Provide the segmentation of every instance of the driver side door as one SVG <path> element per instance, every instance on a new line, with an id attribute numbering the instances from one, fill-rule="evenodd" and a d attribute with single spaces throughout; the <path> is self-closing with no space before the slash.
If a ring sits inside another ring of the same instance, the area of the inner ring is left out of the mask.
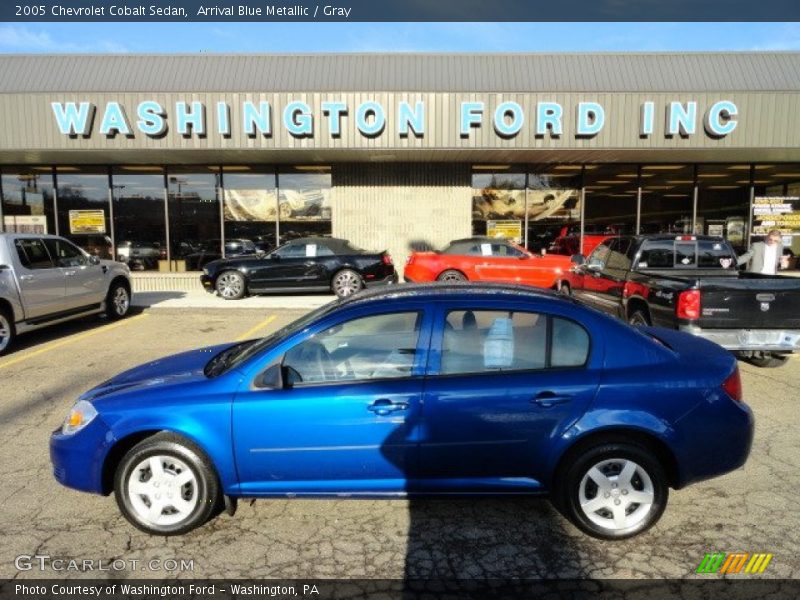
<path id="1" fill-rule="evenodd" d="M 288 348 L 279 359 L 283 376 L 280 385 L 265 388 L 259 377 L 236 397 L 233 410 L 234 446 L 242 493 L 264 495 L 291 493 L 315 495 L 346 493 L 402 493 L 418 469 L 418 446 L 423 378 L 430 338 L 430 316 L 423 306 L 406 307 L 401 310 L 347 317 L 307 335 Z M 261 370 L 268 372 L 274 361 Z"/>

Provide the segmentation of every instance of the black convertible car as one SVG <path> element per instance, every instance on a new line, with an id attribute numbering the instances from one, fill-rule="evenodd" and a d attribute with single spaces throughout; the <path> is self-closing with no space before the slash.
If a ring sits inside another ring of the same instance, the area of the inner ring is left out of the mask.
<path id="1" fill-rule="evenodd" d="M 213 261 L 204 266 L 201 282 L 207 291 L 217 293 L 225 299 L 238 299 L 248 294 L 275 293 L 294 291 L 333 291 L 338 297 L 346 297 L 365 287 L 376 285 L 397 283 L 398 278 L 392 260 L 387 252 L 369 253 L 353 246 L 346 240 L 331 238 L 316 237 L 292 240 L 266 255 L 241 256 Z"/>

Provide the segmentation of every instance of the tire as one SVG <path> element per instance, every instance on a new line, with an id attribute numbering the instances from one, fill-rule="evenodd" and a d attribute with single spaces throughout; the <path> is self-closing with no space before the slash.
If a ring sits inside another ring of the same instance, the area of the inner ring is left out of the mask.
<path id="1" fill-rule="evenodd" d="M 215 470 L 202 451 L 190 442 L 174 434 L 162 432 L 144 440 L 132 448 L 122 459 L 115 473 L 114 487 L 117 504 L 124 517 L 134 526 L 149 534 L 166 536 L 183 534 L 204 524 L 215 512 L 221 501 L 220 487 Z M 154 468 L 162 471 L 161 477 L 154 473 Z"/>
<path id="2" fill-rule="evenodd" d="M 662 467 L 653 455 L 645 448 L 635 444 L 611 442 L 601 443 L 584 450 L 566 463 L 558 475 L 555 503 L 570 521 L 590 536 L 607 540 L 617 540 L 629 538 L 642 533 L 651 527 L 660 519 L 668 500 L 668 480 Z M 628 469 L 630 478 L 625 479 Z M 642 499 L 636 503 L 631 499 Z"/>
<path id="3" fill-rule="evenodd" d="M 630 313 L 628 320 L 628 324 L 635 326 L 650 326 L 651 324 L 650 319 L 646 312 L 640 309 L 637 309 Z"/>
<path id="4" fill-rule="evenodd" d="M 221 273 L 217 278 L 215 282 L 215 289 L 220 296 L 227 300 L 237 300 L 242 298 L 246 295 L 247 287 L 245 277 L 237 271 L 228 270 Z"/>
<path id="5" fill-rule="evenodd" d="M 763 353 L 755 353 L 751 358 L 747 359 L 754 365 L 761 368 L 777 368 L 785 365 L 788 360 L 788 356 L 779 354 L 765 352 Z"/>
<path id="6" fill-rule="evenodd" d="M 0 355 L 2 355 L 9 351 L 15 340 L 16 334 L 13 317 L 11 316 L 10 312 L 2 309 L 0 309 Z"/>
<path id="7" fill-rule="evenodd" d="M 106 299 L 106 308 L 105 313 L 108 318 L 112 320 L 122 319 L 129 314 L 131 303 L 131 296 L 129 286 L 121 281 L 114 281 L 110 287 Z"/>
<path id="8" fill-rule="evenodd" d="M 450 269 L 443 272 L 437 277 L 437 281 L 442 282 L 450 283 L 467 281 L 467 277 L 459 271 L 452 269 Z"/>
<path id="9" fill-rule="evenodd" d="M 336 296 L 340 298 L 344 298 L 352 295 L 361 290 L 364 286 L 363 280 L 359 274 L 353 270 L 349 269 L 343 269 L 334 275 L 331 282 L 331 289 Z"/>

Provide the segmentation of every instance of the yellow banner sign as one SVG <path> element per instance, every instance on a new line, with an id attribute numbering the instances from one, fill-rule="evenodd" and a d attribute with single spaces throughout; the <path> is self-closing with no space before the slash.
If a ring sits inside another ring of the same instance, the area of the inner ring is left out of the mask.
<path id="1" fill-rule="evenodd" d="M 106 234 L 105 215 L 105 211 L 101 209 L 97 210 L 69 210 L 69 225 L 71 234 Z"/>

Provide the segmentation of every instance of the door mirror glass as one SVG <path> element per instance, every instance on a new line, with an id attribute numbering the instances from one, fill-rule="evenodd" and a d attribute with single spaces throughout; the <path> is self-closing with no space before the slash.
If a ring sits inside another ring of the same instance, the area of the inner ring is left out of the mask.
<path id="1" fill-rule="evenodd" d="M 93 255 L 89 255 L 88 259 L 88 263 L 91 265 L 98 265 L 100 264 L 100 260 L 97 256 Z"/>

